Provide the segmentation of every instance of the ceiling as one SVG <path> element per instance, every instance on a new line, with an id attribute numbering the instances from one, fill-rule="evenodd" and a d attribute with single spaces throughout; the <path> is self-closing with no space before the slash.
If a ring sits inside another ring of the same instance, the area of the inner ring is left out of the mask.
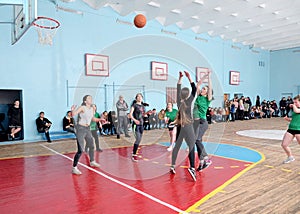
<path id="1" fill-rule="evenodd" d="M 81 0 L 94 9 L 99 9 L 103 7 L 110 7 L 122 16 L 128 15 L 132 13 L 143 13 L 147 18 L 147 20 L 156 20 L 164 26 L 174 25 L 178 26 L 181 30 L 189 29 L 198 34 L 206 33 L 212 37 L 220 37 L 225 40 L 229 40 L 238 43 L 268 50 L 278 50 L 296 47 L 300 47 L 300 0 Z M 70 2 L 75 0 L 60 0 L 66 2 Z"/>

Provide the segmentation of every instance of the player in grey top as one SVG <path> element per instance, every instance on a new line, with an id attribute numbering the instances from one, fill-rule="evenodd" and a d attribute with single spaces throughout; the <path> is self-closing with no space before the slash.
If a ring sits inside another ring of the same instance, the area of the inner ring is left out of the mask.
<path id="1" fill-rule="evenodd" d="M 94 145 L 93 138 L 92 134 L 90 130 L 90 124 L 92 120 L 96 122 L 100 122 L 100 118 L 94 118 L 95 110 L 92 105 L 92 97 L 89 95 L 85 95 L 83 98 L 83 102 L 81 106 L 76 109 L 76 107 L 74 104 L 71 108 L 72 114 L 74 116 L 79 115 L 77 124 L 75 127 L 75 131 L 77 139 L 77 144 L 78 150 L 74 157 L 72 172 L 73 174 L 77 174 L 78 175 L 82 174 L 77 167 L 78 162 L 84 150 L 84 141 L 86 141 L 86 143 L 89 149 L 90 165 L 92 167 L 100 167 L 100 165 L 94 161 Z"/>

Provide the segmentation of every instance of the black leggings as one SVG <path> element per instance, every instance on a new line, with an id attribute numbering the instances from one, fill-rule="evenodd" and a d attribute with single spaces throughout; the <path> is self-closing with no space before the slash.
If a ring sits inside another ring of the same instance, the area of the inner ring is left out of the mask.
<path id="1" fill-rule="evenodd" d="M 133 132 L 136 139 L 134 143 L 133 150 L 133 154 L 136 154 L 138 147 L 142 139 L 142 136 L 144 128 L 143 125 L 134 125 L 133 128 Z"/>

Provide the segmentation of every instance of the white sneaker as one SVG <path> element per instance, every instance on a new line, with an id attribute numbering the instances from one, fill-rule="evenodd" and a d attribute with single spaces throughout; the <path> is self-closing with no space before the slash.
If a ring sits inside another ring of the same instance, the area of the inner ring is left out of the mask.
<path id="1" fill-rule="evenodd" d="M 172 151 L 175 146 L 175 143 L 171 143 L 171 145 L 167 148 L 167 152 L 168 150 L 169 152 Z"/>
<path id="2" fill-rule="evenodd" d="M 99 164 L 94 161 L 90 162 L 90 164 L 91 167 L 95 167 L 99 168 L 100 166 L 100 164 Z"/>
<path id="3" fill-rule="evenodd" d="M 295 161 L 295 158 L 292 156 L 288 157 L 285 161 L 284 159 L 283 164 L 285 164 Z"/>
<path id="4" fill-rule="evenodd" d="M 72 170 L 72 174 L 81 175 L 82 174 L 80 170 L 79 172 L 79 169 L 77 167 L 73 167 Z"/>

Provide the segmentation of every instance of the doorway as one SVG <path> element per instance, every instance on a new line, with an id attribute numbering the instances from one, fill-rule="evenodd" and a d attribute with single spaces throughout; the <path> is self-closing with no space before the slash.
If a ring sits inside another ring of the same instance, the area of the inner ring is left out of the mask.
<path id="1" fill-rule="evenodd" d="M 13 106 L 14 100 L 19 99 L 20 101 L 20 108 L 22 108 L 22 90 L 21 90 L 20 90 L 0 89 L 0 141 L 5 141 L 9 140 L 8 137 L 10 131 L 9 126 L 9 124 L 8 111 L 11 106 Z M 22 128 L 16 140 L 23 140 L 24 138 L 23 130 Z M 23 121 L 23 118 L 21 118 L 21 121 Z M 24 127 L 23 125 L 22 123 L 22 127 Z"/>

